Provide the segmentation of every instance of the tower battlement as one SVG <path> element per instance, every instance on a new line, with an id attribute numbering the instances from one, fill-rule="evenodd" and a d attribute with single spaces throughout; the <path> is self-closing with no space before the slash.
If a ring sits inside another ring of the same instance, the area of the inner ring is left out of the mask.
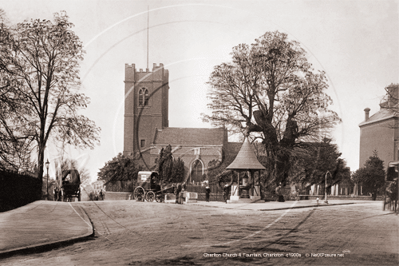
<path id="1" fill-rule="evenodd" d="M 144 68 L 140 68 L 139 71 L 137 71 L 136 66 L 133 62 L 132 64 L 125 63 L 125 69 L 130 69 L 130 68 L 135 70 L 135 72 L 146 72 L 150 72 L 149 68 L 146 68 L 145 71 L 142 69 Z M 156 69 L 163 68 L 164 66 L 163 62 L 162 64 L 161 62 L 158 66 L 157 63 L 153 63 L 153 72 Z"/>
<path id="2" fill-rule="evenodd" d="M 134 64 L 130 64 L 126 63 L 125 66 L 125 70 L 127 68 L 131 68 L 135 69 L 135 64 L 133 63 Z"/>
<path id="3" fill-rule="evenodd" d="M 161 63 L 158 65 L 154 62 L 152 71 L 151 72 L 149 68 L 144 69 L 142 68 L 137 69 L 135 64 L 125 64 L 125 82 L 131 82 L 136 83 L 134 82 L 155 81 L 161 81 L 165 79 L 168 79 L 168 71 L 164 69 L 164 65 Z"/>
<path id="4" fill-rule="evenodd" d="M 160 63 L 158 67 L 156 63 L 153 63 L 153 72 L 155 69 L 162 68 L 164 67 L 163 63 Z"/>

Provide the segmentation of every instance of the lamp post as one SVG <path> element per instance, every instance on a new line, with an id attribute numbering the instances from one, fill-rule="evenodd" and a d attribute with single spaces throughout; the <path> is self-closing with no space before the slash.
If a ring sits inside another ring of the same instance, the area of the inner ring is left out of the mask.
<path id="1" fill-rule="evenodd" d="M 327 171 L 325 177 L 325 201 L 323 201 L 327 204 L 328 204 L 327 191 L 327 174 L 330 174 L 331 175 L 329 171 Z"/>
<path id="2" fill-rule="evenodd" d="M 48 194 L 49 196 L 48 191 L 48 184 L 49 174 L 48 176 L 49 164 L 50 164 L 48 160 L 48 158 L 45 164 L 47 169 L 47 178 L 46 193 L 46 200 L 48 200 Z"/>

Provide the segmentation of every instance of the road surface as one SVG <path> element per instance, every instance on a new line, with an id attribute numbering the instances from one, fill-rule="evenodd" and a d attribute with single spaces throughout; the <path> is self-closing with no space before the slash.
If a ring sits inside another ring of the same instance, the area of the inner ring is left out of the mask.
<path id="1" fill-rule="evenodd" d="M 95 227 L 95 237 L 89 241 L 76 243 L 48 251 L 31 254 L 19 254 L 1 260 L 0 265 L 204 265 L 316 265 L 399 265 L 399 216 L 382 210 L 381 202 L 274 211 L 257 211 L 216 208 L 201 206 L 154 203 L 141 203 L 130 201 L 99 201 L 74 203 L 83 206 Z"/>

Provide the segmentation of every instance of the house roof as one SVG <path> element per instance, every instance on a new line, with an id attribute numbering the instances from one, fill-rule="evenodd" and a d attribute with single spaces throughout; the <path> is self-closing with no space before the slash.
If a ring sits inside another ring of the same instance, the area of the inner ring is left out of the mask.
<path id="1" fill-rule="evenodd" d="M 382 108 L 377 112 L 366 120 L 359 124 L 359 127 L 369 124 L 378 122 L 392 118 L 398 117 L 398 116 L 392 109 Z"/>
<path id="2" fill-rule="evenodd" d="M 225 128 L 173 128 L 169 127 L 162 129 L 157 129 L 155 138 L 154 139 L 154 144 L 159 144 L 166 145 L 171 144 L 171 145 L 194 146 L 219 145 L 223 145 L 225 136 Z"/>

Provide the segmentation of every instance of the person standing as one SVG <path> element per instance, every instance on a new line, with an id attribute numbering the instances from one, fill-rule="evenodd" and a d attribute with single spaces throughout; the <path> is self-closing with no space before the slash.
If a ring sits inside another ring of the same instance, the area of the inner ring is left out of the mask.
<path id="1" fill-rule="evenodd" d="M 210 193 L 211 191 L 209 186 L 207 185 L 205 189 L 206 191 L 206 201 L 209 202 L 210 197 Z"/>
<path id="2" fill-rule="evenodd" d="M 283 202 L 285 201 L 283 196 L 282 193 L 282 183 L 280 182 L 278 187 L 276 187 L 276 194 L 278 198 L 278 202 Z"/>
<path id="3" fill-rule="evenodd" d="M 59 191 L 57 186 L 55 186 L 53 193 L 53 197 L 54 201 L 58 201 L 59 195 Z"/>
<path id="4" fill-rule="evenodd" d="M 230 197 L 230 192 L 231 192 L 230 190 L 231 186 L 230 186 L 227 184 L 226 184 L 223 189 L 223 192 L 224 200 L 227 204 L 227 201 Z"/>
<path id="5" fill-rule="evenodd" d="M 100 188 L 99 196 L 99 200 L 104 200 L 103 190 L 101 189 Z"/>
<path id="6" fill-rule="evenodd" d="M 180 200 L 181 194 L 180 196 L 182 189 L 182 187 L 180 183 L 179 183 L 175 189 L 175 193 L 176 199 L 175 203 L 178 204 L 180 203 L 179 198 Z"/>

